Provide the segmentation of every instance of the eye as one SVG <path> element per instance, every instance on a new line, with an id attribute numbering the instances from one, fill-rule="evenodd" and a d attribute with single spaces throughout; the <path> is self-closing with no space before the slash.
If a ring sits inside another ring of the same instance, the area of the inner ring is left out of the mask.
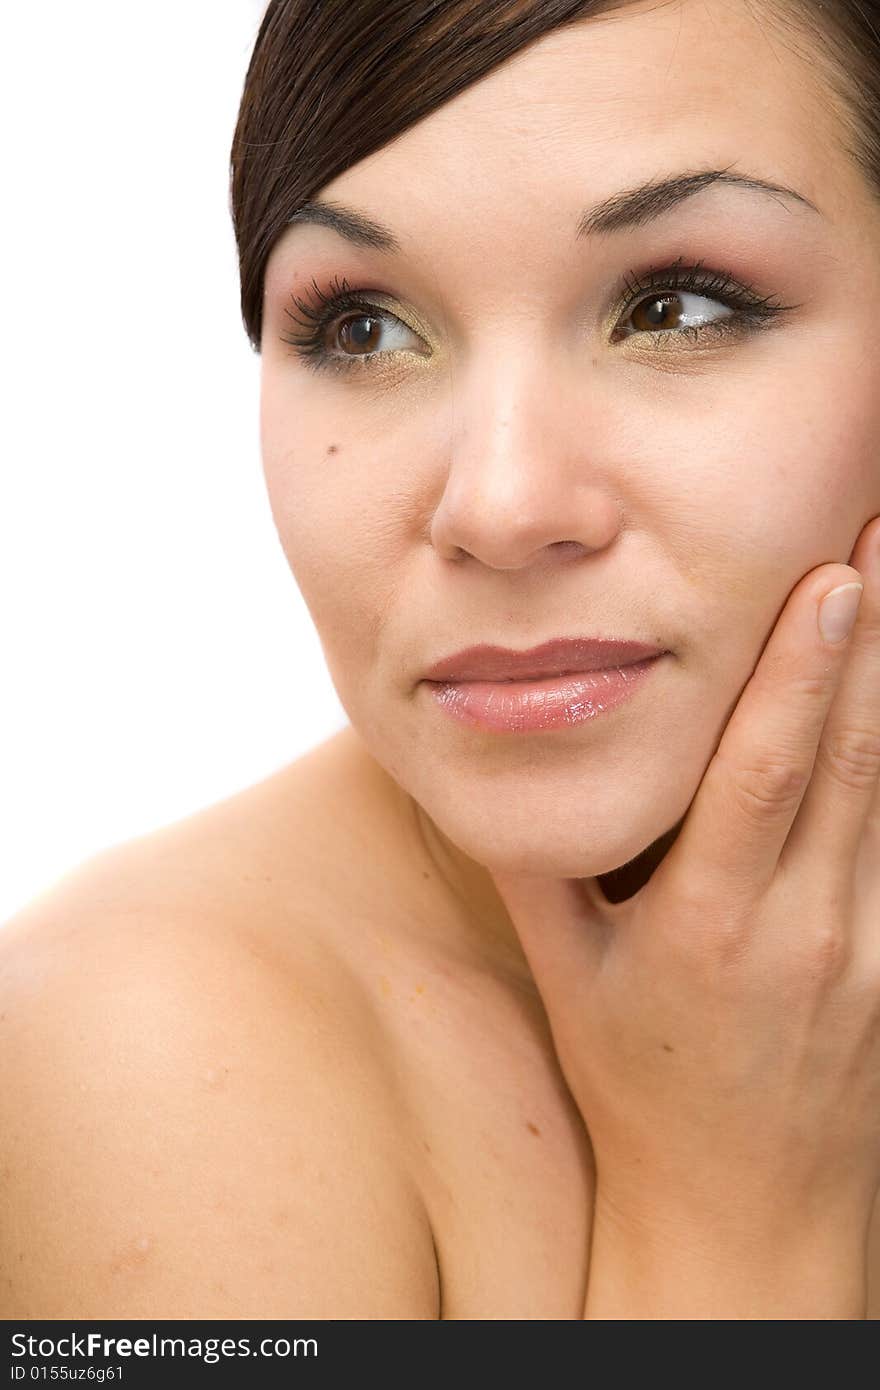
<path id="1" fill-rule="evenodd" d="M 313 280 L 314 300 L 310 302 L 291 295 L 300 317 L 285 309 L 287 316 L 308 330 L 305 334 L 284 333 L 281 340 L 291 345 L 309 366 L 315 369 L 345 370 L 367 366 L 376 358 L 400 351 L 422 351 L 422 339 L 397 316 L 373 302 L 365 292 L 351 289 L 345 280 L 336 279 L 330 292 L 324 293 Z"/>
<path id="2" fill-rule="evenodd" d="M 371 311 L 340 319 L 329 335 L 332 347 L 339 347 L 343 354 L 355 356 L 371 356 L 383 350 L 390 351 L 405 349 L 407 345 L 406 336 L 413 333 L 395 316 L 374 306 L 369 306 Z M 395 343 L 395 325 L 398 331 L 397 337 L 403 340 Z M 392 325 L 390 334 L 384 330 L 386 324 Z"/>
<path id="3" fill-rule="evenodd" d="M 763 297 L 752 287 L 736 279 L 730 273 L 707 270 L 700 264 L 682 267 L 680 259 L 670 266 L 652 269 L 640 277 L 627 276 L 624 281 L 629 293 L 620 309 L 615 332 L 631 327 L 631 331 L 622 333 L 622 340 L 637 336 L 650 337 L 653 346 L 665 347 L 681 341 L 743 335 L 769 325 L 782 313 L 797 306 L 787 306 L 772 302 L 769 296 Z M 712 315 L 712 303 L 721 306 L 722 313 Z"/>
<path id="4" fill-rule="evenodd" d="M 709 297 L 682 291 L 671 293 L 657 294 L 640 301 L 630 313 L 629 317 L 635 332 L 654 332 L 658 330 L 670 331 L 689 326 L 694 327 L 715 321 L 705 307 L 713 302 Z M 736 310 L 724 306 L 722 317 L 734 314 Z"/>

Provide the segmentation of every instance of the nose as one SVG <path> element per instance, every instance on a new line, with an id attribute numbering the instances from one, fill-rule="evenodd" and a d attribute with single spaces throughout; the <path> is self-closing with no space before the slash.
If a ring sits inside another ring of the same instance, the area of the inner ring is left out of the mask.
<path id="1" fill-rule="evenodd" d="M 577 402 L 566 404 L 559 391 L 539 383 L 526 364 L 515 372 L 507 362 L 505 370 L 464 387 L 457 380 L 443 491 L 432 517 L 430 532 L 434 550 L 443 558 L 459 561 L 470 559 L 497 570 L 519 570 L 562 558 L 573 560 L 609 546 L 621 528 L 621 508 L 609 481 L 591 452 L 585 392 L 579 390 Z"/>

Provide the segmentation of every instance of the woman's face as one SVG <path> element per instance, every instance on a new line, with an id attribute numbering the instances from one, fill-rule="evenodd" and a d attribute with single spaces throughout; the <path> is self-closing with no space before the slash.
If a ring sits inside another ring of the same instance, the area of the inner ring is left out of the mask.
<path id="1" fill-rule="evenodd" d="M 270 502 L 283 548 L 316 625 L 339 697 L 362 740 L 465 862 L 513 872 L 586 877 L 605 873 L 638 855 L 684 816 L 736 702 L 795 583 L 819 563 L 848 561 L 861 528 L 880 511 L 880 214 L 861 175 L 835 142 L 843 137 L 819 74 L 790 51 L 765 7 L 687 0 L 652 10 L 640 4 L 551 33 L 322 189 L 320 197 L 390 229 L 400 249 L 355 244 L 329 226 L 295 221 L 275 246 L 267 268 L 262 360 L 262 445 Z M 528 649 L 556 636 L 610 636 L 646 640 L 670 652 L 629 702 L 576 725 L 525 734 L 486 732 L 449 718 L 422 679 L 433 662 L 476 643 Z M 640 184 L 718 168 L 785 186 L 816 205 L 719 180 L 654 215 L 578 236 L 583 213 Z M 317 337 L 327 359 L 301 355 L 284 337 L 306 338 L 310 324 L 294 304 L 344 279 L 374 307 L 336 312 Z M 656 295 L 626 285 L 677 261 L 715 277 L 710 289 L 684 292 L 657 327 Z M 722 275 L 789 311 L 724 334 L 734 302 L 717 288 Z"/>

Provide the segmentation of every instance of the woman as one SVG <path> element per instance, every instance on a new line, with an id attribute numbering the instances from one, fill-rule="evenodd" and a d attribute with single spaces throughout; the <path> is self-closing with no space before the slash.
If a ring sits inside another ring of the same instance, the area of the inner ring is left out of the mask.
<path id="1" fill-rule="evenodd" d="M 233 150 L 233 201 L 246 329 L 261 355 L 264 470 L 280 541 L 315 621 L 350 727 L 248 792 L 91 861 L 3 929 L 3 1313 L 8 1318 L 860 1318 L 880 1312 L 878 970 L 880 484 L 874 319 L 880 308 L 880 53 L 874 5 L 675 0 L 671 3 L 271 3 L 250 62 Z"/>

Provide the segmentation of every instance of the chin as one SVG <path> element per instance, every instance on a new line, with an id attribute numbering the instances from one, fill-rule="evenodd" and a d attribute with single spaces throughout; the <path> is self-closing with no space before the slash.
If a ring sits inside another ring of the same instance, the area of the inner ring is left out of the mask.
<path id="1" fill-rule="evenodd" d="M 374 757 L 461 853 L 492 872 L 560 878 L 592 878 L 617 872 L 639 859 L 680 825 L 693 799 L 705 767 L 704 749 L 692 743 L 682 752 L 661 733 L 649 747 L 645 736 L 633 742 L 621 739 L 603 748 L 601 776 L 591 766 L 586 751 L 561 742 L 550 750 L 533 748 L 528 740 L 499 749 L 476 747 L 472 753 L 450 756 L 414 729 L 412 739 L 403 739 L 400 725 L 363 717 L 356 727 Z M 667 750 L 663 761 L 658 760 L 657 746 Z"/>
<path id="2" fill-rule="evenodd" d="M 619 887 L 626 889 L 634 875 L 644 874 L 644 881 L 677 837 L 684 815 L 672 819 L 668 809 L 646 806 L 625 824 L 602 824 L 571 812 L 543 818 L 525 826 L 515 814 L 496 814 L 491 821 L 473 823 L 466 813 L 443 819 L 424 807 L 443 833 L 471 858 L 492 871 L 560 878 L 591 878 L 606 875 L 616 875 L 603 890 L 612 893 Z"/>

